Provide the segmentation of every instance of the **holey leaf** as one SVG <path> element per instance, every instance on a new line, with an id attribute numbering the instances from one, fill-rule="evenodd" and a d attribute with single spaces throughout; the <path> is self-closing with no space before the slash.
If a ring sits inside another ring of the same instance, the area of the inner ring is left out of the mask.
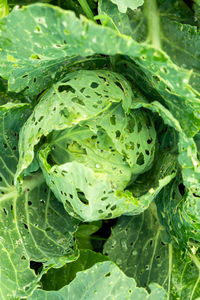
<path id="1" fill-rule="evenodd" d="M 89 269 L 81 272 L 78 272 L 76 278 L 68 285 L 67 285 L 58 291 L 52 291 L 36 290 L 32 296 L 27 299 L 32 300 L 44 300 L 42 299 L 51 300 L 78 300 L 76 299 L 85 300 L 100 300 L 98 299 L 107 300 L 149 300 L 166 300 L 166 294 L 163 288 L 157 284 L 151 284 L 150 287 L 151 291 L 149 294 L 144 288 L 140 288 L 136 286 L 136 281 L 132 278 L 128 278 L 113 262 L 107 261 L 109 262 L 101 262 L 96 264 Z"/>
<path id="2" fill-rule="evenodd" d="M 70 263 L 65 264 L 63 267 L 58 269 L 52 268 L 45 274 L 44 275 L 41 280 L 43 289 L 46 290 L 58 290 L 60 289 L 71 282 L 76 276 L 77 272 L 83 271 L 88 269 L 92 267 L 94 265 L 99 262 L 108 261 L 108 258 L 100 253 L 99 253 L 86 249 L 82 250 L 80 250 L 80 254 L 79 258 L 75 261 Z M 90 225 L 86 225 L 84 226 L 88 226 Z M 59 280 L 56 279 L 59 278 Z"/>
<path id="3" fill-rule="evenodd" d="M 0 107 L 0 251 L 1 255 L 0 266 L 0 299 L 5 300 L 10 299 L 23 298 L 29 295 L 38 286 L 38 282 L 43 273 L 53 266 L 61 266 L 65 263 L 75 260 L 77 256 L 76 248 L 73 238 L 73 233 L 76 229 L 76 222 L 66 214 L 62 206 L 55 199 L 47 187 L 43 182 L 43 177 L 38 173 L 27 178 L 23 186 L 23 194 L 19 194 L 13 184 L 13 177 L 16 170 L 16 166 L 18 157 L 17 148 L 17 143 L 19 130 L 29 113 L 28 104 L 8 104 Z M 40 262 L 40 272 L 36 274 L 31 268 L 34 262 Z"/>
<path id="4" fill-rule="evenodd" d="M 66 210 L 73 216 L 85 221 L 92 221 L 104 218 L 114 218 L 125 212 L 139 213 L 144 210 L 152 199 L 151 195 L 144 201 L 138 201 L 129 191 L 125 190 L 126 186 L 137 176 L 150 168 L 154 158 L 156 135 L 152 119 L 146 115 L 143 110 L 130 110 L 134 97 L 129 83 L 121 75 L 105 70 L 81 70 L 67 74 L 61 81 L 55 84 L 40 98 L 40 102 L 36 105 L 32 113 L 20 131 L 19 148 L 20 155 L 16 178 L 22 182 L 24 173 L 35 157 L 39 162 L 46 182 L 57 198 L 63 203 Z M 46 137 L 46 144 L 42 137 Z"/>
<path id="5" fill-rule="evenodd" d="M 113 261 L 124 271 L 127 276 L 135 278 L 136 281 L 139 286 L 148 286 L 150 282 L 156 282 L 168 291 L 168 299 L 173 300 L 181 299 L 179 300 L 196 300 L 200 293 L 200 278 L 199 274 L 200 268 L 200 256 L 198 252 L 194 253 L 193 254 L 185 249 L 182 251 L 172 243 L 170 243 L 170 238 L 166 233 L 164 227 L 159 224 L 155 204 L 153 204 L 143 213 L 137 216 L 128 217 L 124 216 L 118 219 L 116 226 L 113 229 L 110 237 L 105 244 L 104 249 L 104 254 L 108 255 L 108 258 Z"/>
<path id="6" fill-rule="evenodd" d="M 168 56 L 163 52 L 144 43 L 140 44 L 135 41 L 130 37 L 120 34 L 112 29 L 97 25 L 83 17 L 79 20 L 73 12 L 63 10 L 59 8 L 48 5 L 40 4 L 36 4 L 26 7 L 16 8 L 5 18 L 1 20 L 0 27 L 0 64 L 1 66 L 0 75 L 8 80 L 8 86 L 10 90 L 17 92 L 22 90 L 29 95 L 34 95 L 39 93 L 48 87 L 55 81 L 58 73 L 62 72 L 63 67 L 73 65 L 76 56 L 80 56 L 84 57 L 96 54 L 113 55 L 120 54 L 128 56 L 137 63 L 140 71 L 151 86 L 160 96 L 160 100 L 172 113 L 179 121 L 182 127 L 188 135 L 192 136 L 199 131 L 200 125 L 199 109 L 200 103 L 196 96 L 196 93 L 188 83 L 191 76 L 191 72 L 180 68 L 172 62 Z"/>

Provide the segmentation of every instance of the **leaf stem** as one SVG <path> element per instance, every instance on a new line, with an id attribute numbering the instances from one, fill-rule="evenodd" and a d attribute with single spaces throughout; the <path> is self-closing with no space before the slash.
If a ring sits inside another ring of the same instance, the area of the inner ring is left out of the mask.
<path id="1" fill-rule="evenodd" d="M 171 286 L 171 280 L 172 268 L 173 252 L 172 244 L 169 244 L 168 247 L 169 260 L 168 273 L 169 274 L 168 277 L 168 287 L 167 300 L 170 300 Z"/>
<path id="2" fill-rule="evenodd" d="M 144 6 L 144 11 L 147 19 L 148 33 L 148 39 L 147 37 L 148 42 L 152 44 L 155 48 L 161 49 L 160 30 L 160 19 L 159 12 L 157 8 L 157 1 L 155 0 L 146 0 Z"/>
<path id="3" fill-rule="evenodd" d="M 190 300 L 192 300 L 194 296 L 196 290 L 200 282 L 200 262 L 198 258 L 197 259 L 196 255 L 190 254 L 190 258 L 191 258 L 193 262 L 196 266 L 198 270 L 198 278 L 194 286 L 190 296 Z"/>
<path id="4" fill-rule="evenodd" d="M 78 0 L 78 1 L 82 8 L 88 19 L 94 20 L 94 16 L 92 11 L 87 2 L 87 0 Z"/>

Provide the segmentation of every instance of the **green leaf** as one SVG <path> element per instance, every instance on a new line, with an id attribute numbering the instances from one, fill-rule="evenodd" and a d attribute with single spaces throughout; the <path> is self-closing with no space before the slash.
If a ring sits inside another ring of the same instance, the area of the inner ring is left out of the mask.
<path id="1" fill-rule="evenodd" d="M 109 259 L 117 263 L 120 268 L 124 271 L 127 276 L 135 278 L 136 281 L 139 286 L 147 286 L 151 282 L 155 282 L 159 284 L 168 291 L 168 299 L 187 299 L 194 300 L 199 295 L 200 289 L 199 281 L 200 281 L 199 273 L 200 267 L 199 260 L 200 258 L 199 253 L 191 254 L 186 251 L 182 251 L 170 243 L 170 238 L 165 232 L 164 228 L 159 224 L 155 204 L 152 204 L 150 208 L 143 213 L 137 216 L 129 217 L 124 216 L 119 219 L 116 225 L 113 229 L 110 237 L 104 247 L 104 254 L 108 255 Z"/>
<path id="2" fill-rule="evenodd" d="M 101 298 L 102 300 L 111 299 L 120 300 L 124 299 L 131 300 L 135 299 L 140 300 L 148 300 L 152 299 L 157 300 L 166 300 L 166 294 L 164 290 L 156 284 L 150 285 L 151 291 L 150 295 L 145 289 L 136 287 L 135 280 L 124 275 L 122 271 L 112 262 L 102 262 L 96 264 L 92 267 L 85 271 L 79 272 L 74 280 L 68 285 L 64 287 L 58 291 L 50 291 L 36 290 L 31 297 L 27 298 L 30 300 L 39 300 L 44 298 L 48 300 L 53 299 L 68 299 L 73 300 L 78 299 L 87 300 L 89 299 L 98 300 Z"/>
<path id="3" fill-rule="evenodd" d="M 200 34 L 197 27 L 191 21 L 193 17 L 191 14 L 190 10 L 185 8 L 184 3 L 178 3 L 174 4 L 167 0 L 168 1 L 161 1 L 158 6 L 160 27 L 157 32 L 153 32 L 155 36 L 158 35 L 157 39 L 160 39 L 162 49 L 169 55 L 173 62 L 182 68 L 186 68 L 191 71 L 189 83 L 196 89 L 199 91 L 199 77 L 200 67 L 199 56 Z M 147 24 L 148 18 L 155 18 L 154 14 L 155 13 L 148 9 L 138 10 L 134 12 L 129 11 L 125 14 L 118 12 L 116 6 L 107 1 L 101 0 L 100 5 L 100 13 L 105 15 L 111 18 L 114 24 L 114 27 L 120 32 L 128 35 L 140 42 L 149 42 L 149 31 L 153 31 L 151 23 Z M 186 14 L 189 20 L 184 20 Z M 190 24 L 184 24 L 189 21 L 192 23 Z"/>
<path id="4" fill-rule="evenodd" d="M 8 92 L 7 85 L 7 81 L 3 79 L 0 76 L 0 105 L 3 105 L 9 102 L 18 103 L 30 103 L 33 99 L 28 98 L 30 97 L 25 97 L 23 94 L 23 93 Z"/>
<path id="5" fill-rule="evenodd" d="M 200 1 L 198 0 L 194 0 L 194 4 L 195 16 L 198 22 L 198 29 L 200 25 Z"/>
<path id="6" fill-rule="evenodd" d="M 78 253 L 73 238 L 73 234 L 77 228 L 77 222 L 68 216 L 59 202 L 57 202 L 43 181 L 42 175 L 38 173 L 25 179 L 22 189 L 22 194 L 19 194 L 13 184 L 14 175 L 16 168 L 18 158 L 17 145 L 19 130 L 29 114 L 29 105 L 25 104 L 13 104 L 9 103 L 0 107 L 0 159 L 1 163 L 0 168 L 0 250 L 1 254 L 0 269 L 1 274 L 0 281 L 0 299 L 10 299 L 24 297 L 30 294 L 36 288 L 43 273 L 53 266 L 61 266 L 65 263 L 75 260 Z M 30 267 L 31 260 L 44 264 L 40 274 L 36 274 Z"/>
<path id="7" fill-rule="evenodd" d="M 2 20 L 0 45 L 1 51 L 0 57 L 1 69 L 1 75 L 9 80 L 9 88 L 16 91 L 25 90 L 27 94 L 37 94 L 50 85 L 66 63 L 70 66 L 77 59 L 72 56 L 86 56 L 98 53 L 108 55 L 124 54 L 132 58 L 138 65 L 145 78 L 152 87 L 159 93 L 161 100 L 165 105 L 179 121 L 182 127 L 190 137 L 199 131 L 200 123 L 200 119 L 197 112 L 199 109 L 199 101 L 196 97 L 196 93 L 191 88 L 188 84 L 191 75 L 190 71 L 181 69 L 171 62 L 168 56 L 164 53 L 146 44 L 140 44 L 136 42 L 131 38 L 120 34 L 108 28 L 96 24 L 84 18 L 77 19 L 72 12 L 62 10 L 49 5 L 38 4 L 18 9 L 14 9 L 10 15 Z M 53 36 L 50 34 L 51 38 L 47 40 L 44 36 L 52 32 L 56 32 Z M 55 18 L 57 19 L 57 23 L 54 22 Z"/>
<path id="8" fill-rule="evenodd" d="M 143 101 L 138 101 L 132 104 L 132 108 L 140 108 L 142 107 L 147 108 L 154 112 L 158 113 L 160 117 L 162 117 L 164 123 L 169 126 L 174 128 L 179 134 L 178 151 L 179 151 L 178 158 L 179 163 L 181 168 L 183 179 L 185 186 L 190 189 L 195 193 L 200 194 L 200 190 L 199 186 L 200 182 L 200 162 L 198 157 L 199 147 L 199 132 L 195 138 L 188 138 L 184 133 L 181 128 L 179 123 L 168 110 L 164 107 L 158 102 L 154 101 L 150 103 L 146 103 Z"/>
<path id="9" fill-rule="evenodd" d="M 195 142 L 193 138 L 189 138 L 184 135 L 185 134 L 180 134 L 179 145 L 179 162 L 182 168 L 182 174 L 184 182 L 187 188 L 191 189 L 192 191 L 200 196 L 200 162 L 198 158 L 197 151 L 197 147 Z"/>
<path id="10" fill-rule="evenodd" d="M 94 252 L 90 250 L 80 250 L 80 255 L 79 257 L 75 262 L 69 263 L 58 269 L 51 269 L 45 274 L 43 276 L 41 280 L 43 289 L 46 290 L 57 290 L 70 283 L 76 276 L 77 272 L 78 272 L 91 268 L 94 264 L 98 262 L 107 261 L 108 259 L 107 257 L 102 255 L 102 254 Z"/>
<path id="11" fill-rule="evenodd" d="M 121 13 L 126 13 L 127 9 L 129 8 L 133 10 L 134 10 L 140 6 L 143 5 L 144 1 L 145 0 L 110 0 L 115 4 L 116 4 L 118 8 Z"/>
<path id="12" fill-rule="evenodd" d="M 132 105 L 137 108 L 142 106 L 152 110 L 160 115 L 165 123 L 176 130 L 179 134 L 178 151 L 179 151 L 178 158 L 179 166 L 182 176 L 181 180 L 179 172 L 177 175 L 178 180 L 165 187 L 158 196 L 159 213 L 166 226 L 177 243 L 183 248 L 192 240 L 196 241 L 200 241 L 200 233 L 199 229 L 200 219 L 199 198 L 200 194 L 200 162 L 198 156 L 198 149 L 194 139 L 186 137 L 181 128 L 177 120 L 173 118 L 169 111 L 164 108 L 159 102 L 146 103 L 140 103 L 139 102 Z M 176 156 L 173 154 L 167 154 L 165 162 L 159 159 L 162 169 L 164 165 L 167 171 L 174 170 L 176 163 Z M 133 191 L 137 191 L 137 185 L 138 187 L 138 191 L 145 191 L 145 188 L 148 189 L 147 180 L 142 181 L 140 177 L 138 179 L 139 183 L 135 182 L 131 188 Z M 150 178 L 154 180 L 153 174 L 150 169 L 148 176 L 144 174 L 144 178 Z M 179 188 L 180 184 L 183 185 L 184 191 L 180 192 Z M 155 176 L 156 176 L 164 171 L 158 170 Z M 198 144 L 198 134 L 195 138 Z M 170 165 L 174 159 L 174 164 Z M 164 211 L 164 215 L 160 213 Z M 166 160 L 168 156 L 169 160 Z"/>
<path id="13" fill-rule="evenodd" d="M 0 18 L 2 18 L 8 15 L 9 11 L 9 7 L 7 3 L 7 0 L 0 0 Z"/>
<path id="14" fill-rule="evenodd" d="M 105 20 L 102 18 L 100 18 L 101 21 L 103 25 L 109 27 L 122 33 L 127 35 L 132 36 L 132 30 L 129 18 L 127 14 L 125 13 L 120 13 L 117 6 L 110 1 L 102 0 L 100 0 L 98 6 L 98 12 L 100 16 L 106 16 Z"/>
<path id="15" fill-rule="evenodd" d="M 190 189 L 185 189 L 182 178 L 177 177 L 177 179 L 171 183 L 161 191 L 156 202 L 158 207 L 159 216 L 163 225 L 169 233 L 172 239 L 178 244 L 181 249 L 190 248 L 194 246 L 194 248 L 199 246 L 195 243 L 200 241 L 200 231 L 199 227 L 200 221 L 199 198 L 198 194 L 196 194 Z"/>

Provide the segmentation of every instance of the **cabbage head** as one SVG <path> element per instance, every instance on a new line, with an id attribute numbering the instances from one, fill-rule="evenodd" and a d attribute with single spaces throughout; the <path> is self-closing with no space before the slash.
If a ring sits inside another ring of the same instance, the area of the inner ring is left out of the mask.
<path id="1" fill-rule="evenodd" d="M 148 205 L 151 200 L 150 194 L 145 199 L 141 199 L 128 189 L 137 179 L 140 175 L 145 173 L 151 168 L 154 161 L 156 149 L 156 132 L 153 118 L 150 112 L 141 108 L 133 109 L 133 105 L 136 101 L 131 85 L 123 76 L 111 71 L 103 70 L 79 70 L 68 74 L 44 93 L 40 98 L 32 113 L 21 130 L 19 145 L 21 155 L 18 167 L 17 177 L 21 178 L 29 172 L 41 168 L 46 182 L 55 195 L 63 204 L 69 214 L 79 219 L 89 221 L 116 217 L 124 213 L 133 214 L 143 211 Z"/>

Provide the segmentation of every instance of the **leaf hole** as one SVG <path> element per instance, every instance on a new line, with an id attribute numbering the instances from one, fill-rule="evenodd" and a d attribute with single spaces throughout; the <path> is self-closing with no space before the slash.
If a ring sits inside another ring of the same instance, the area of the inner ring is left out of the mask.
<path id="1" fill-rule="evenodd" d="M 147 144 L 151 144 L 153 140 L 151 139 L 153 138 L 147 140 Z"/>
<path id="2" fill-rule="evenodd" d="M 72 102 L 77 103 L 80 105 L 85 106 L 85 104 L 81 99 L 77 97 L 73 97 L 71 100 Z"/>
<path id="3" fill-rule="evenodd" d="M 172 91 L 172 89 L 171 88 L 167 86 L 165 89 L 166 91 L 171 93 Z"/>
<path id="4" fill-rule="evenodd" d="M 28 228 L 27 224 L 23 223 L 25 229 L 28 230 Z"/>
<path id="5" fill-rule="evenodd" d="M 118 130 L 115 132 L 116 138 L 119 138 L 121 136 L 121 132 Z"/>
<path id="6" fill-rule="evenodd" d="M 60 92 L 66 92 L 66 93 L 70 92 L 74 94 L 75 93 L 75 89 L 69 85 L 60 85 L 58 88 L 58 92 L 62 93 Z"/>
<path id="7" fill-rule="evenodd" d="M 42 266 L 43 266 L 41 262 L 31 261 L 30 262 L 30 268 L 33 269 L 36 275 L 40 273 L 42 270 Z"/>
<path id="8" fill-rule="evenodd" d="M 8 213 L 6 209 L 4 208 L 3 207 L 3 211 L 5 215 L 8 215 Z"/>
<path id="9" fill-rule="evenodd" d="M 116 125 L 116 116 L 114 115 L 113 114 L 110 118 L 110 122 L 112 125 Z"/>
<path id="10" fill-rule="evenodd" d="M 195 193 L 193 193 L 193 196 L 196 197 L 200 198 L 200 195 L 199 195 Z"/>
<path id="11" fill-rule="evenodd" d="M 124 88 L 123 87 L 119 81 L 116 81 L 115 83 L 124 93 Z"/>
<path id="12" fill-rule="evenodd" d="M 160 82 L 160 78 L 157 76 L 153 76 L 153 78 L 156 82 Z"/>
<path id="13" fill-rule="evenodd" d="M 111 208 L 112 212 L 113 211 L 115 210 L 117 206 L 115 205 L 114 204 Z"/>
<path id="14" fill-rule="evenodd" d="M 94 82 L 92 82 L 90 86 L 92 87 L 90 88 L 96 88 L 100 85 L 98 83 Z"/>
<path id="15" fill-rule="evenodd" d="M 145 150 L 146 155 L 149 155 L 150 154 L 149 150 Z"/>
<path id="16" fill-rule="evenodd" d="M 144 163 L 144 157 L 143 153 L 140 153 L 138 158 L 137 159 L 136 164 L 141 165 L 145 164 Z"/>

